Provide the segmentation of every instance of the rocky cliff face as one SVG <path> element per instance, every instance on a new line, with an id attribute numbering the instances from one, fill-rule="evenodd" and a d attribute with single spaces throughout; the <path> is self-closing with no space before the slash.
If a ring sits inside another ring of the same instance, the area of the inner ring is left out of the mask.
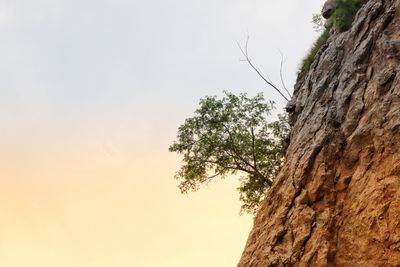
<path id="1" fill-rule="evenodd" d="M 368 0 L 359 11 L 350 30 L 343 33 L 333 33 L 328 42 L 319 52 L 307 76 L 297 83 L 292 103 L 291 116 L 293 124 L 291 140 L 285 165 L 275 181 L 254 221 L 254 226 L 238 266 L 242 267 L 265 266 L 400 266 L 400 56 L 400 0 Z"/>

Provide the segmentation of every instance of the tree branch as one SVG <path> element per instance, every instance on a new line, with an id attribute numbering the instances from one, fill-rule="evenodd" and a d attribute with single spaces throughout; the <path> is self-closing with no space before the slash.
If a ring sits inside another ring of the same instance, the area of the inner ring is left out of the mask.
<path id="1" fill-rule="evenodd" d="M 255 136 L 253 127 L 251 127 L 252 144 L 252 148 L 253 160 L 255 168 L 258 169 L 257 167 L 257 163 L 255 151 Z"/>
<path id="2" fill-rule="evenodd" d="M 252 171 L 244 171 L 246 172 L 254 175 L 262 179 L 270 186 L 272 185 L 272 181 L 266 177 L 258 170 L 256 166 L 254 166 L 251 164 L 244 158 L 241 155 L 237 150 L 235 144 L 233 137 L 229 129 L 225 124 L 221 122 L 223 126 L 227 132 L 231 141 L 232 149 L 236 156 L 243 162 L 252 169 L 254 170 Z"/>
<path id="3" fill-rule="evenodd" d="M 283 77 L 283 68 L 284 58 L 282 52 L 280 52 L 281 56 L 280 71 L 280 77 L 282 85 L 285 90 L 288 94 L 290 98 L 292 97 L 291 93 L 290 93 L 285 84 Z"/>
<path id="4" fill-rule="evenodd" d="M 213 175 L 206 178 L 207 180 L 206 185 L 208 185 L 210 183 L 212 179 L 222 174 L 222 172 L 218 172 L 220 173 L 217 173 Z"/>
<path id="5" fill-rule="evenodd" d="M 246 45 L 244 49 L 243 48 L 238 41 L 237 44 L 240 50 L 245 58 L 243 61 L 246 61 L 257 74 L 271 87 L 275 90 L 287 101 L 289 101 L 289 99 L 282 93 L 280 89 L 276 86 L 268 79 L 263 75 L 261 73 L 258 69 L 252 62 L 249 57 L 248 52 L 248 44 L 249 36 L 246 41 Z"/>

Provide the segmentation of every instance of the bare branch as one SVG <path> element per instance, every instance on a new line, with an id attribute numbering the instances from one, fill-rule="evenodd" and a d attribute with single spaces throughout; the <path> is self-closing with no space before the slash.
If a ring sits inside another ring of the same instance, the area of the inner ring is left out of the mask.
<path id="1" fill-rule="evenodd" d="M 279 51 L 281 55 L 280 71 L 280 76 L 281 82 L 283 87 L 290 97 L 292 97 L 291 93 L 289 91 L 286 86 L 284 82 L 283 75 L 283 71 L 284 57 L 281 51 Z"/>
<path id="2" fill-rule="evenodd" d="M 275 90 L 287 101 L 289 101 L 289 100 L 271 81 L 263 75 L 261 73 L 258 69 L 252 62 L 249 57 L 248 52 L 248 43 L 249 37 L 247 37 L 246 44 L 245 48 L 242 47 L 238 41 L 237 44 L 240 50 L 245 58 L 244 61 L 246 61 L 257 74 L 271 87 Z"/>
<path id="3" fill-rule="evenodd" d="M 268 73 L 265 73 L 266 78 L 271 84 L 275 84 L 271 81 L 273 80 L 269 77 Z"/>
<path id="4" fill-rule="evenodd" d="M 248 51 L 248 44 L 249 40 L 250 36 L 249 38 L 249 33 L 247 33 L 246 44 L 245 49 L 247 57 L 247 59 L 249 54 Z"/>

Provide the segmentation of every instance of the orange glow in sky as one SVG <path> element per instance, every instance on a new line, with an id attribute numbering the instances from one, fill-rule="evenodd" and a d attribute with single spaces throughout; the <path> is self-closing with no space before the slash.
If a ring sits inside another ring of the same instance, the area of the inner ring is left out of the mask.
<path id="1" fill-rule="evenodd" d="M 0 266 L 8 267 L 77 266 L 103 267 L 108 266 L 214 266 L 232 266 L 236 264 L 250 228 L 251 219 L 247 216 L 238 216 L 239 205 L 234 181 L 222 181 L 197 193 L 185 196 L 180 195 L 172 176 L 179 163 L 177 159 L 167 154 L 145 154 L 145 148 L 139 148 L 133 153 L 107 149 L 99 142 L 97 147 L 79 144 L 75 148 L 58 146 L 59 152 L 54 149 L 43 147 L 39 149 L 22 147 L 16 150 L 1 154 L 0 225 Z"/>

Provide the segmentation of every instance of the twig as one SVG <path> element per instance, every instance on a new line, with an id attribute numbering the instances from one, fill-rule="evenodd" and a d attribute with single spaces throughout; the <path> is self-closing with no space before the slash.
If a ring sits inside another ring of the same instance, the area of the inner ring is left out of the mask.
<path id="1" fill-rule="evenodd" d="M 246 61 L 257 74 L 271 87 L 275 90 L 287 101 L 289 101 L 289 100 L 279 89 L 272 81 L 265 77 L 252 62 L 249 57 L 248 52 L 248 45 L 249 37 L 247 36 L 245 48 L 243 48 L 238 41 L 237 44 L 245 59 L 240 61 Z"/>
<path id="2" fill-rule="evenodd" d="M 281 56 L 280 71 L 280 77 L 282 85 L 285 90 L 288 94 L 290 98 L 292 97 L 291 93 L 290 93 L 285 84 L 283 77 L 283 69 L 284 57 L 281 51 L 280 52 Z"/>

